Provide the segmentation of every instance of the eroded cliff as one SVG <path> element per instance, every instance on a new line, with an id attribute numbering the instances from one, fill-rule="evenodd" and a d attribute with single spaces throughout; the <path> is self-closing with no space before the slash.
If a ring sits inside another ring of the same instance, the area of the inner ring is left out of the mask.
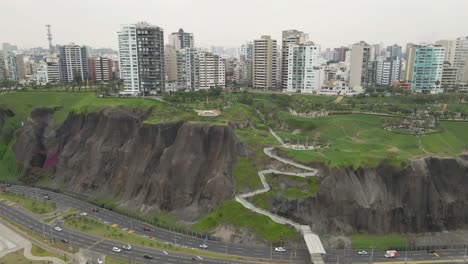
<path id="1" fill-rule="evenodd" d="M 326 175 L 322 181 L 316 196 L 303 199 L 277 200 L 273 201 L 274 211 L 281 215 L 286 215 L 302 223 L 309 224 L 316 233 L 323 234 L 335 234 L 365 232 L 380 234 L 394 232 L 417 232 L 440 231 L 451 229 L 468 228 L 468 172 L 468 156 L 461 156 L 457 158 L 426 158 L 412 161 L 409 168 L 398 168 L 387 166 L 381 166 L 374 169 L 335 169 L 322 172 Z"/>
<path id="2" fill-rule="evenodd" d="M 182 122 L 155 125 L 143 123 L 148 113 L 118 108 L 113 108 L 94 113 L 82 114 L 70 114 L 63 124 L 54 129 L 50 109 L 35 109 L 31 114 L 31 118 L 17 133 L 17 141 L 13 148 L 18 166 L 25 171 L 25 179 L 31 181 L 43 175 L 45 171 L 52 175 L 50 186 L 64 188 L 71 192 L 85 195 L 92 198 L 105 197 L 113 197 L 120 205 L 146 213 L 157 212 L 161 209 L 175 212 L 185 220 L 193 220 L 209 212 L 216 206 L 233 197 L 235 190 L 235 181 L 232 175 L 232 170 L 238 158 L 243 152 L 243 148 L 230 127 Z"/>

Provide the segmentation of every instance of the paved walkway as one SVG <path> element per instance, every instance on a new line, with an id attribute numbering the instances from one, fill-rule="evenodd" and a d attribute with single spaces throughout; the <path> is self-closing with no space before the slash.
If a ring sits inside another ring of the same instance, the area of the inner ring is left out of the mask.
<path id="1" fill-rule="evenodd" d="M 273 153 L 273 148 L 264 148 L 264 154 L 281 162 L 301 169 L 305 171 L 300 173 L 292 172 L 287 172 L 270 169 L 258 171 L 258 174 L 262 182 L 263 188 L 246 193 L 236 195 L 235 199 L 246 208 L 257 213 L 267 216 L 273 221 L 279 224 L 290 225 L 303 235 L 305 241 L 312 259 L 313 263 L 319 264 L 323 263 L 321 255 L 326 253 L 318 236 L 312 232 L 308 225 L 302 225 L 284 217 L 272 213 L 263 209 L 257 207 L 248 201 L 247 198 L 270 191 L 270 187 L 265 177 L 266 174 L 270 174 L 272 173 L 300 177 L 304 178 L 317 176 L 318 172 L 316 169 L 306 166 L 284 158 L 278 156 Z M 271 134 L 284 146 L 284 144 L 279 136 L 278 136 L 270 129 Z"/>
<path id="2" fill-rule="evenodd" d="M 7 254 L 18 250 L 24 247 L 24 256 L 30 260 L 43 261 L 48 261 L 55 264 L 65 264 L 65 262 L 54 257 L 39 257 L 31 255 L 31 249 L 32 245 L 31 242 L 21 236 L 0 222 L 0 240 L 3 241 L 8 240 L 11 248 L 10 249 L 6 249 L 2 251 L 0 250 L 0 258 Z M 12 243 L 15 247 L 11 247 Z"/>
<path id="3" fill-rule="evenodd" d="M 291 144 L 287 144 L 283 141 L 279 135 L 277 135 L 270 127 L 269 131 L 272 135 L 281 145 L 281 147 L 289 149 L 300 150 L 312 150 L 320 148 L 320 146 L 313 146 L 299 145 L 301 144 L 295 145 Z"/>

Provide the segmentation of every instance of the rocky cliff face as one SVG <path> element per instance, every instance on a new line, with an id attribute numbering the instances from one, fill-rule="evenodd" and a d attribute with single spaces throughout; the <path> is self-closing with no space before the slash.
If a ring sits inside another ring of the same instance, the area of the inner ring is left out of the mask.
<path id="1" fill-rule="evenodd" d="M 289 216 L 300 222 L 309 224 L 316 233 L 323 234 L 334 234 L 364 232 L 379 234 L 394 232 L 416 232 L 439 231 L 450 229 L 468 228 L 468 156 L 462 156 L 456 159 L 446 158 L 428 158 L 412 161 L 410 168 L 398 169 L 393 167 L 383 166 L 373 169 L 361 169 L 356 171 L 349 169 L 338 169 L 324 172 L 326 176 L 322 181 L 316 196 L 305 199 L 282 201 L 277 200 L 273 202 L 276 212 L 281 215 Z"/>
<path id="2" fill-rule="evenodd" d="M 143 123 L 146 113 L 121 109 L 106 109 L 98 113 L 80 114 L 71 114 L 63 124 L 56 128 L 52 128 L 51 113 L 43 109 L 36 109 L 31 114 L 30 120 L 17 133 L 17 141 L 14 148 L 18 167 L 23 168 L 30 177 L 35 177 L 34 171 L 38 169 L 50 171 L 53 175 L 52 188 L 65 186 L 71 192 L 91 197 L 110 196 L 118 200 L 120 204 L 129 208 L 136 208 L 144 213 L 157 212 L 161 209 L 178 213 L 184 219 L 193 220 L 207 213 L 224 201 L 233 197 L 235 190 L 235 183 L 231 172 L 239 156 L 244 150 L 231 128 L 224 126 L 215 126 L 206 124 L 178 123 L 151 125 Z"/>

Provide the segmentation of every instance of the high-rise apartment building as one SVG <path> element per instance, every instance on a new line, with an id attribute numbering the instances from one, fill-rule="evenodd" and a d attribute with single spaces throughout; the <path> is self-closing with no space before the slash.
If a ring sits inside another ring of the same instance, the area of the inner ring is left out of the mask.
<path id="1" fill-rule="evenodd" d="M 154 94 L 164 91 L 165 83 L 164 50 L 164 33 L 162 28 L 143 22 L 129 25 L 123 25 L 121 29 L 118 33 L 119 44 L 120 74 L 124 82 L 124 93 L 129 94 Z"/>
<path id="2" fill-rule="evenodd" d="M 253 86 L 258 89 L 276 89 L 277 71 L 277 42 L 269 36 L 262 36 L 260 39 L 254 40 L 252 75 L 253 75 Z"/>
<path id="3" fill-rule="evenodd" d="M 192 48 L 195 46 L 194 43 L 194 37 L 192 33 L 184 32 L 183 28 L 178 30 L 180 31 L 172 33 L 169 37 L 169 45 L 173 46 L 176 50 L 178 50 L 186 48 Z"/>
<path id="4" fill-rule="evenodd" d="M 450 64 L 450 63 L 451 62 L 445 61 L 443 67 L 442 77 L 441 82 L 441 88 L 444 89 L 451 89 L 455 88 L 457 84 L 458 68 Z"/>
<path id="5" fill-rule="evenodd" d="M 445 48 L 441 46 L 425 45 L 419 45 L 411 48 L 414 58 L 412 64 L 411 62 L 413 77 L 412 75 L 411 85 L 412 91 L 416 93 L 429 93 L 434 94 L 443 92 L 441 86 L 443 67 L 445 55 Z"/>
<path id="6" fill-rule="evenodd" d="M 319 93 L 321 83 L 324 81 L 320 79 L 320 64 L 319 60 L 320 54 L 320 46 L 311 42 L 304 44 L 289 44 L 288 55 L 288 74 L 287 89 L 283 89 L 289 92 L 314 93 Z"/>
<path id="7" fill-rule="evenodd" d="M 245 60 L 252 61 L 253 57 L 253 44 L 252 42 L 248 42 L 244 44 L 240 47 L 239 56 L 241 60 Z"/>
<path id="8" fill-rule="evenodd" d="M 6 74 L 5 63 L 4 59 L 3 52 L 4 51 L 0 50 L 0 81 L 2 81 L 6 80 Z"/>
<path id="9" fill-rule="evenodd" d="M 208 89 L 216 87 L 225 87 L 225 60 L 218 55 L 209 52 L 199 51 L 198 54 L 198 60 L 199 82 L 199 89 Z"/>
<path id="10" fill-rule="evenodd" d="M 399 81 L 400 77 L 401 69 L 401 60 L 397 57 L 386 57 L 380 56 L 376 62 L 376 66 L 375 70 L 376 70 L 375 84 L 381 86 L 392 86 L 395 81 Z"/>
<path id="11" fill-rule="evenodd" d="M 165 75 L 165 79 L 166 83 L 171 83 L 177 82 L 177 66 L 178 68 L 177 61 L 177 52 L 173 46 L 169 45 L 165 45 L 164 56 Z"/>
<path id="12" fill-rule="evenodd" d="M 19 81 L 21 80 L 25 80 L 26 70 L 24 61 L 24 57 L 22 54 L 18 54 L 17 56 L 16 54 L 16 63 L 17 73 L 17 77 Z"/>
<path id="13" fill-rule="evenodd" d="M 346 59 L 346 52 L 350 49 L 346 47 L 341 47 L 339 48 L 335 48 L 334 51 L 335 51 L 335 55 L 334 60 L 338 62 L 344 62 Z"/>
<path id="14" fill-rule="evenodd" d="M 5 79 L 12 81 L 18 81 L 18 73 L 16 57 L 15 53 L 11 51 L 5 51 L 4 49 L 4 65 Z"/>
<path id="15" fill-rule="evenodd" d="M 61 74 L 60 73 L 58 60 L 53 58 L 48 58 L 44 61 L 40 61 L 39 68 L 37 69 L 36 80 L 39 85 L 44 85 L 48 83 L 56 83 L 60 81 Z"/>
<path id="16" fill-rule="evenodd" d="M 179 90 L 192 90 L 190 91 L 198 90 L 200 86 L 200 79 L 199 68 L 198 51 L 194 48 L 187 48 L 176 51 L 176 78 L 177 76 L 176 88 Z"/>
<path id="17" fill-rule="evenodd" d="M 455 61 L 455 57 L 456 45 L 457 41 L 455 40 L 440 40 L 435 42 L 436 45 L 439 45 L 445 48 L 446 51 L 445 56 L 445 61 L 449 62 L 452 66 L 454 65 Z"/>
<path id="18" fill-rule="evenodd" d="M 113 65 L 113 61 L 111 59 L 103 57 L 100 57 L 96 58 L 90 58 L 88 61 L 89 79 L 98 82 L 104 82 L 109 81 L 113 79 L 113 73 L 112 69 Z"/>
<path id="19" fill-rule="evenodd" d="M 61 80 L 65 82 L 83 82 L 88 80 L 88 58 L 87 47 L 83 46 L 76 45 L 72 43 L 67 45 L 61 46 L 59 50 L 59 61 L 61 77 Z"/>
<path id="20" fill-rule="evenodd" d="M 402 47 L 396 44 L 395 44 L 391 46 L 387 46 L 386 50 L 385 57 L 396 58 L 402 59 Z"/>
<path id="21" fill-rule="evenodd" d="M 468 35 L 467 37 L 459 38 L 456 41 L 455 54 L 454 59 L 454 63 L 453 65 L 458 68 L 457 77 L 457 81 L 460 82 L 464 83 L 468 82 Z"/>
<path id="22" fill-rule="evenodd" d="M 294 44 L 305 44 L 308 40 L 308 35 L 301 31 L 295 30 L 284 30 L 282 33 L 282 42 L 281 63 L 281 67 L 278 69 L 281 69 L 280 74 L 281 72 L 281 85 L 284 90 L 287 87 L 288 81 L 288 63 L 289 45 Z"/>
<path id="23" fill-rule="evenodd" d="M 373 83 L 373 77 L 374 73 L 373 68 L 373 63 L 371 63 L 373 55 L 373 47 L 362 41 L 360 43 L 354 44 L 351 50 L 349 84 L 351 88 L 358 86 L 361 86 L 365 88 L 369 86 L 369 84 Z"/>

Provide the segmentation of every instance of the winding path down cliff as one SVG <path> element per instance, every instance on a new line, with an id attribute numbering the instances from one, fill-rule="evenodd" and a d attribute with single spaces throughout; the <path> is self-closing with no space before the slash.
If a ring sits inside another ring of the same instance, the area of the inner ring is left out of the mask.
<path id="1" fill-rule="evenodd" d="M 235 199 L 245 207 L 252 211 L 266 216 L 276 223 L 290 225 L 303 235 L 305 241 L 313 262 L 317 264 L 323 262 L 321 255 L 326 253 L 318 236 L 312 232 L 308 225 L 302 225 L 284 217 L 272 213 L 257 207 L 248 201 L 246 198 L 270 191 L 270 187 L 264 175 L 273 173 L 285 175 L 289 175 L 303 178 L 316 176 L 318 172 L 316 169 L 279 157 L 272 152 L 273 148 L 263 148 L 264 154 L 281 162 L 304 170 L 309 172 L 296 173 L 294 172 L 284 172 L 272 169 L 257 171 L 262 183 L 263 188 L 250 192 L 236 195 Z M 280 139 L 273 133 L 272 134 L 278 141 L 284 145 L 281 139 Z"/>

